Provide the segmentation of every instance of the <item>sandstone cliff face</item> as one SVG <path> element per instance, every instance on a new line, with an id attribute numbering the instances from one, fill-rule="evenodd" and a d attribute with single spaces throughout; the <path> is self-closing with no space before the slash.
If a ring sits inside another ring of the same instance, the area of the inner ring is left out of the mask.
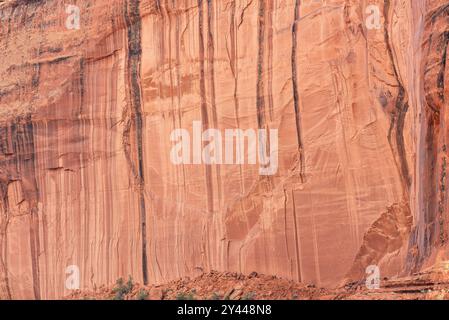
<path id="1" fill-rule="evenodd" d="M 0 298 L 55 298 L 71 293 L 65 286 L 67 266 L 75 265 L 80 269 L 81 288 L 94 288 L 130 274 L 140 283 L 159 283 L 212 270 L 267 273 L 306 283 L 328 286 L 363 277 L 367 265 L 379 265 L 383 277 L 417 271 L 443 258 L 448 232 L 446 163 L 447 159 L 447 57 L 449 4 L 442 0 L 215 0 L 111 0 L 107 1 L 73 0 L 80 13 L 80 29 L 66 27 L 68 2 L 53 0 L 15 0 L 0 3 L 0 258 Z M 174 165 L 170 160 L 171 132 L 178 127 L 192 131 L 193 121 L 201 121 L 204 128 L 279 129 L 279 163 L 276 175 L 260 176 L 258 167 L 250 164 L 230 165 Z M 380 8 L 380 28 L 369 29 L 365 24 L 369 4 Z"/>

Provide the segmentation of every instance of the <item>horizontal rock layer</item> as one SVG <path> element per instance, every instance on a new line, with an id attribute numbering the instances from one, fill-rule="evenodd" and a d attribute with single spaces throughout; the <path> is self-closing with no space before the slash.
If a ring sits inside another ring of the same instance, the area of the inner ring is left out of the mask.
<path id="1" fill-rule="evenodd" d="M 248 273 L 255 271 L 322 286 L 335 286 L 344 280 L 364 278 L 367 265 L 378 264 L 383 276 L 414 272 L 443 259 L 447 236 L 446 126 L 448 17 L 449 5 L 444 0 L 273 0 L 172 0 L 146 0 L 74 1 L 80 12 L 80 28 L 67 28 L 66 4 L 55 0 L 12 0 L 0 4 L 0 207 L 0 298 L 56 298 L 70 293 L 66 286 L 67 266 L 78 266 L 81 288 L 91 289 L 131 274 L 140 283 L 155 284 L 214 270 Z M 204 128 L 229 129 L 279 129 L 279 164 L 275 175 L 261 176 L 258 166 L 246 163 L 234 165 L 172 164 L 170 132 L 179 127 L 191 132 L 193 121 L 200 121 Z M 367 28 L 368 5 L 379 7 L 380 28 Z"/>

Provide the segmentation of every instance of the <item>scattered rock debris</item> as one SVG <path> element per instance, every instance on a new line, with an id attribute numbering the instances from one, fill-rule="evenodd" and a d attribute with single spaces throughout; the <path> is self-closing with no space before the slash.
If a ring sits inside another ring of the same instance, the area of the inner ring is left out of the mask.
<path id="1" fill-rule="evenodd" d="M 265 275 L 254 272 L 248 275 L 232 272 L 209 272 L 192 279 L 187 277 L 160 285 L 145 286 L 135 283 L 129 291 L 125 291 L 122 298 L 126 300 L 430 300 L 438 300 L 449 299 L 449 272 L 434 270 L 420 273 L 409 277 L 395 279 L 384 278 L 381 284 L 381 288 L 377 290 L 367 290 L 362 281 L 333 289 L 325 288 L 320 288 L 312 284 L 303 284 L 273 276 Z M 112 285 L 108 287 L 101 287 L 93 291 L 76 291 L 64 299 L 89 299 L 112 300 L 116 298 L 117 294 L 116 286 Z"/>

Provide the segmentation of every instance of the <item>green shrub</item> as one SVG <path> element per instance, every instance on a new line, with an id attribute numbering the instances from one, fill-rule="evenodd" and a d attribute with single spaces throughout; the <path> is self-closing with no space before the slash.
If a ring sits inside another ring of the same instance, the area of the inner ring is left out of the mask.
<path id="1" fill-rule="evenodd" d="M 193 293 L 178 293 L 176 297 L 176 300 L 196 300 Z"/>
<path id="2" fill-rule="evenodd" d="M 221 300 L 222 298 L 220 295 L 215 292 L 214 292 L 211 297 L 211 300 Z"/>
<path id="3" fill-rule="evenodd" d="M 123 279 L 119 278 L 116 282 L 116 286 L 111 290 L 115 293 L 114 300 L 123 300 L 126 294 L 130 293 L 132 290 L 134 286 L 133 281 L 131 276 L 130 275 L 126 284 L 125 284 Z"/>
<path id="4" fill-rule="evenodd" d="M 253 300 L 255 298 L 256 294 L 253 292 L 249 292 L 245 294 L 241 299 L 242 300 Z"/>
<path id="5" fill-rule="evenodd" d="M 148 298 L 149 294 L 147 290 L 143 289 L 142 289 L 138 292 L 137 299 L 138 300 L 146 300 Z"/>

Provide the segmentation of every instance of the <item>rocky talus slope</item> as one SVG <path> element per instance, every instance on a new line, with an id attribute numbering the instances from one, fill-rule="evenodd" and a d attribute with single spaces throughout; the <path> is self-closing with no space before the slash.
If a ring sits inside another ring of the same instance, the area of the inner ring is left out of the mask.
<path id="1" fill-rule="evenodd" d="M 132 275 L 135 281 L 147 287 L 170 283 L 175 279 L 200 276 L 217 269 L 220 273 L 267 274 L 305 285 L 330 288 L 364 280 L 366 266 L 378 265 L 382 278 L 408 277 L 448 260 L 449 222 L 447 165 L 449 160 L 448 85 L 449 2 L 445 0 L 77 0 L 0 0 L 0 299 L 40 299 L 59 298 L 73 293 L 67 286 L 67 268 L 79 271 L 80 289 L 87 290 L 113 285 L 118 278 Z M 193 130 L 195 121 L 207 129 L 278 129 L 278 165 L 273 175 L 260 175 L 259 166 L 246 162 L 232 165 L 174 164 L 170 157 L 173 144 L 170 137 L 174 129 Z"/>
<path id="2" fill-rule="evenodd" d="M 165 284 L 145 286 L 134 282 L 132 278 L 120 278 L 114 286 L 103 286 L 90 290 L 74 291 L 64 299 L 71 300 L 415 300 L 449 300 L 449 273 L 446 265 L 443 269 L 441 266 L 411 276 L 394 279 L 385 278 L 380 281 L 382 287 L 369 289 L 361 282 L 348 284 L 338 288 L 318 288 L 313 284 L 301 284 L 290 280 L 282 279 L 272 276 L 260 275 L 254 272 L 246 276 L 241 274 L 229 272 L 212 272 L 193 278 L 178 279 Z"/>

